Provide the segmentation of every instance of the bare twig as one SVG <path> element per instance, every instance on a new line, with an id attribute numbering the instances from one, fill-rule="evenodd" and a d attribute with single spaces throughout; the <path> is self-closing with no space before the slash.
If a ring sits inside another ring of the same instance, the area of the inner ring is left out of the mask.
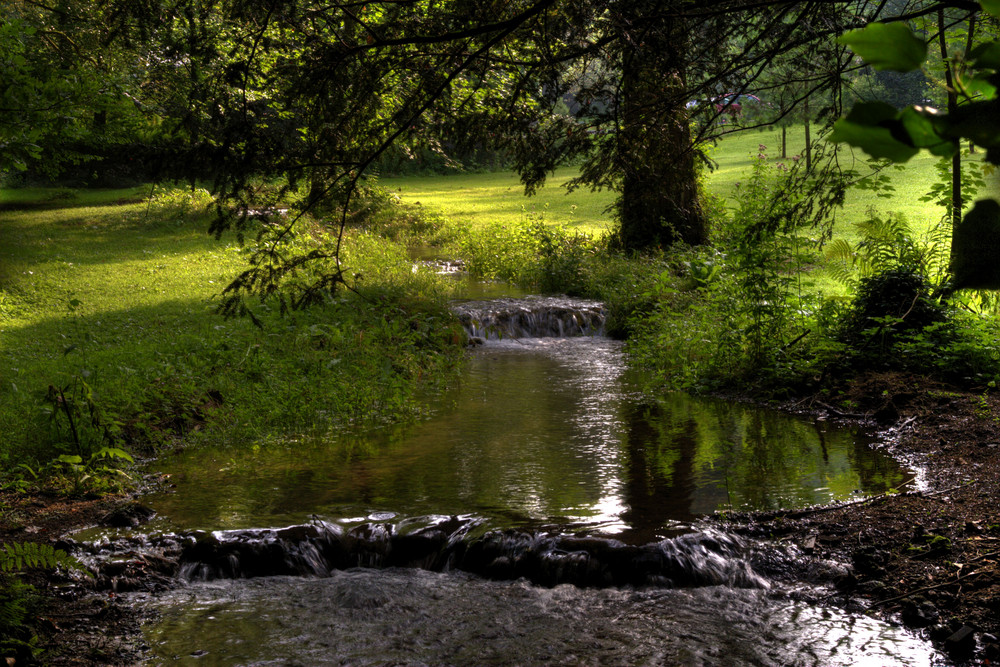
<path id="1" fill-rule="evenodd" d="M 872 604 L 869 608 L 873 608 L 882 605 L 904 599 L 920 593 L 939 588 L 955 584 L 965 579 L 981 574 L 981 571 L 973 571 L 950 580 L 910 591 L 901 595 L 877 601 Z"/>
<path id="2" fill-rule="evenodd" d="M 867 419 L 871 416 L 867 414 L 851 413 L 842 411 L 822 401 L 817 401 L 815 402 L 830 412 L 837 416 L 856 419 Z"/>

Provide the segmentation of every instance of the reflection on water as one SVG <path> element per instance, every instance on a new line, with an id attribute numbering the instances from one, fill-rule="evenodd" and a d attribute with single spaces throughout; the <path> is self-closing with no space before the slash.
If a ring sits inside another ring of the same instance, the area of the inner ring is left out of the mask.
<path id="1" fill-rule="evenodd" d="M 301 522 L 314 515 L 335 520 L 475 513 L 498 527 L 552 527 L 601 533 L 639 544 L 674 533 L 699 515 L 731 507 L 765 508 L 799 506 L 883 491 L 901 482 L 905 473 L 891 460 L 867 447 L 863 437 L 825 424 L 723 402 L 672 395 L 655 405 L 640 400 L 626 374 L 619 345 L 607 339 L 525 339 L 486 346 L 474 353 L 462 385 L 440 398 L 432 419 L 393 431 L 329 442 L 291 442 L 253 452 L 192 450 L 161 464 L 177 485 L 176 493 L 155 496 L 151 502 L 172 527 L 210 529 L 280 525 Z"/>
<path id="2" fill-rule="evenodd" d="M 461 665 L 934 665 L 937 658 L 926 644 L 889 625 L 780 598 L 782 594 L 715 584 L 763 581 L 742 556 L 742 542 L 705 532 L 657 542 L 684 529 L 695 517 L 724 508 L 799 506 L 885 490 L 900 483 L 905 472 L 849 430 L 742 406 L 672 394 L 654 405 L 640 397 L 627 376 L 619 344 L 598 338 L 505 340 L 475 351 L 462 384 L 439 398 L 431 418 L 404 428 L 324 442 L 291 442 L 257 451 L 191 451 L 162 463 L 178 488 L 151 500 L 169 527 L 185 529 L 251 528 L 301 523 L 313 517 L 329 521 L 277 531 L 249 531 L 182 538 L 191 542 L 187 572 L 218 577 L 253 571 L 261 578 L 197 582 L 145 601 L 162 615 L 144 630 L 156 664 Z M 319 567 L 320 578 L 265 575 L 300 571 L 270 568 L 268 558 L 286 564 L 288 553 Z M 635 577 L 603 575 L 606 571 L 640 575 L 641 586 L 589 588 L 557 583 L 578 580 L 549 574 L 579 573 L 583 581 L 632 582 Z M 390 567 L 424 559 L 423 544 L 448 555 L 440 572 Z M 534 568 L 552 589 L 518 581 L 487 581 L 458 569 L 506 577 Z M 347 555 L 335 568 L 381 565 L 386 569 L 335 569 L 319 552 Z M 566 533 L 595 533 L 646 546 L 636 547 Z M 542 534 L 483 531 L 507 527 L 546 529 Z"/>
<path id="3" fill-rule="evenodd" d="M 279 577 L 198 584 L 172 592 L 152 603 L 164 616 L 146 635 L 159 664 L 240 665 L 675 665 L 780 666 L 793 665 L 913 667 L 936 665 L 933 651 L 904 631 L 869 619 L 771 597 L 763 591 L 717 587 L 693 589 L 586 589 L 565 585 L 545 589 L 522 582 L 492 582 L 459 573 L 442 574 L 418 570 L 346 570 L 320 580 Z"/>

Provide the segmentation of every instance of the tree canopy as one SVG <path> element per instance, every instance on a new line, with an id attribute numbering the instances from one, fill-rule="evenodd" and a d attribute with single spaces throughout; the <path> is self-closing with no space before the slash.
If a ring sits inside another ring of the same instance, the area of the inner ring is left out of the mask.
<path id="1" fill-rule="evenodd" d="M 341 233 L 361 184 L 387 150 L 405 141 L 449 150 L 484 146 L 504 152 L 531 193 L 557 165 L 578 164 L 581 172 L 571 187 L 610 188 L 618 193 L 619 242 L 628 250 L 708 241 L 697 185 L 701 145 L 736 128 L 722 121 L 742 95 L 752 93 L 772 109 L 739 126 L 769 123 L 790 115 L 810 99 L 809 117 L 838 117 L 851 73 L 864 66 L 854 55 L 869 56 L 877 68 L 911 68 L 921 63 L 920 38 L 904 39 L 905 26 L 947 9 L 954 25 L 979 10 L 966 0 L 822 1 L 672 0 L 521 0 L 506 2 L 403 0 L 157 0 L 60 3 L 57 7 L 25 0 L 3 10 L 1 58 L 7 65 L 4 106 L 19 110 L 2 122 L 3 165 L 17 168 L 40 156 L 39 131 L 65 142 L 79 127 L 108 128 L 109 113 L 130 129 L 111 141 L 155 167 L 159 177 L 210 180 L 221 205 L 213 231 L 252 230 L 260 237 L 252 267 L 231 286 L 229 307 L 239 309 L 242 295 L 274 292 L 286 278 L 311 261 L 337 260 L 339 246 L 294 253 L 282 247 L 303 211 L 328 210 L 325 221 Z M 857 106 L 834 137 L 879 127 L 887 134 L 885 157 L 900 157 L 899 127 L 909 132 L 915 148 L 946 149 L 927 114 L 868 104 Z M 980 117 L 994 110 L 978 102 L 951 116 L 958 136 L 975 136 L 990 149 L 996 129 Z M 294 303 L 308 303 L 344 282 L 339 268 L 299 290 Z M 298 209 L 288 218 L 259 225 L 260 215 L 277 209 L 291 190 L 300 193 Z M 976 52 L 975 66 L 992 65 L 992 50 Z"/>

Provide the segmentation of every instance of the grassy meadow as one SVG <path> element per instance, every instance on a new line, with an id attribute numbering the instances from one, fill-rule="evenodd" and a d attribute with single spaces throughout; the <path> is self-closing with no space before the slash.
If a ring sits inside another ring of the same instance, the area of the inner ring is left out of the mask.
<path id="1" fill-rule="evenodd" d="M 511 172 L 492 172 L 451 175 L 426 175 L 379 178 L 379 184 L 400 195 L 404 203 L 417 206 L 451 219 L 469 222 L 474 226 L 492 223 L 508 224 L 538 219 L 548 224 L 563 225 L 572 230 L 596 235 L 604 233 L 611 225 L 611 215 L 607 209 L 616 200 L 612 192 L 581 189 L 570 192 L 563 186 L 577 174 L 576 170 L 567 168 L 558 171 L 547 179 L 545 186 L 532 197 L 524 196 L 524 187 L 517 175 Z"/>
<path id="2" fill-rule="evenodd" d="M 264 303 L 255 307 L 265 326 L 259 330 L 247 319 L 224 319 L 215 312 L 220 292 L 245 265 L 244 251 L 233 237 L 217 240 L 206 233 L 210 217 L 208 198 L 174 190 L 140 203 L 127 191 L 91 191 L 76 198 L 61 192 L 5 192 L 0 209 L 0 470 L 24 462 L 21 474 L 30 477 L 55 464 L 59 455 L 89 457 L 113 444 L 133 449 L 201 439 L 247 446 L 403 418 L 420 408 L 413 394 L 458 364 L 460 336 L 443 322 L 444 301 L 434 275 L 414 275 L 406 248 L 359 234 L 353 240 L 351 262 L 365 270 L 374 299 L 343 298 L 323 306 L 281 318 Z M 404 287 L 384 294 L 377 291 L 388 282 Z"/>
<path id="3" fill-rule="evenodd" d="M 400 195 L 404 203 L 416 205 L 449 218 L 466 221 L 474 225 L 517 222 L 529 219 L 540 219 L 549 224 L 565 225 L 570 230 L 600 235 L 612 226 L 610 207 L 615 199 L 615 194 L 607 191 L 592 192 L 585 189 L 567 192 L 564 185 L 578 173 L 573 168 L 562 168 L 548 178 L 544 187 L 533 197 L 526 197 L 518 176 L 508 172 L 392 177 L 388 176 L 378 179 L 381 185 Z M 923 151 L 904 166 L 903 170 L 889 168 L 888 172 L 895 190 L 891 199 L 880 198 L 870 191 L 856 190 L 849 193 L 844 209 L 838 213 L 835 235 L 853 240 L 852 222 L 863 219 L 869 206 L 901 213 L 919 230 L 937 222 L 943 214 L 943 208 L 918 200 L 927 193 L 938 178 L 936 166 L 939 159 Z M 708 173 L 706 181 L 710 191 L 726 199 L 731 205 L 738 184 L 745 180 L 762 144 L 771 164 L 791 162 L 780 157 L 781 130 L 752 131 L 727 136 L 707 152 L 716 166 Z M 787 153 L 789 157 L 805 152 L 804 128 L 800 126 L 787 129 Z M 842 166 L 868 174 L 863 153 L 853 156 L 846 154 Z"/>

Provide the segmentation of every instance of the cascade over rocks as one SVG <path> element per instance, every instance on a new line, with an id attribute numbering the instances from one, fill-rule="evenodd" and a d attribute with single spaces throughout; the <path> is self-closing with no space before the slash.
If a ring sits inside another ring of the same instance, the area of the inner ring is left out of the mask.
<path id="1" fill-rule="evenodd" d="M 570 584 L 585 587 L 635 586 L 688 587 L 719 585 L 748 588 L 768 588 L 768 582 L 754 570 L 747 556 L 748 546 L 742 539 L 716 531 L 692 533 L 638 547 L 599 537 L 558 536 L 512 530 L 493 530 L 470 536 L 480 524 L 479 519 L 454 517 L 426 519 L 413 531 L 406 524 L 366 523 L 350 528 L 323 521 L 277 529 L 256 529 L 208 532 L 200 531 L 160 536 L 140 545 L 135 539 L 89 548 L 97 558 L 90 559 L 105 587 L 119 591 L 130 590 L 139 573 L 127 571 L 130 565 L 145 567 L 152 561 L 160 574 L 187 580 L 210 580 L 284 575 L 324 577 L 339 569 L 403 567 L 438 571 L 459 570 L 498 580 L 524 579 L 543 586 Z M 88 550 L 86 545 L 69 545 Z"/>
<path id="2" fill-rule="evenodd" d="M 505 299 L 462 303 L 454 308 L 470 339 L 495 340 L 509 338 L 538 338 L 604 335 L 605 309 L 601 302 L 572 299 L 564 297 L 530 297 L 521 299 Z"/>

